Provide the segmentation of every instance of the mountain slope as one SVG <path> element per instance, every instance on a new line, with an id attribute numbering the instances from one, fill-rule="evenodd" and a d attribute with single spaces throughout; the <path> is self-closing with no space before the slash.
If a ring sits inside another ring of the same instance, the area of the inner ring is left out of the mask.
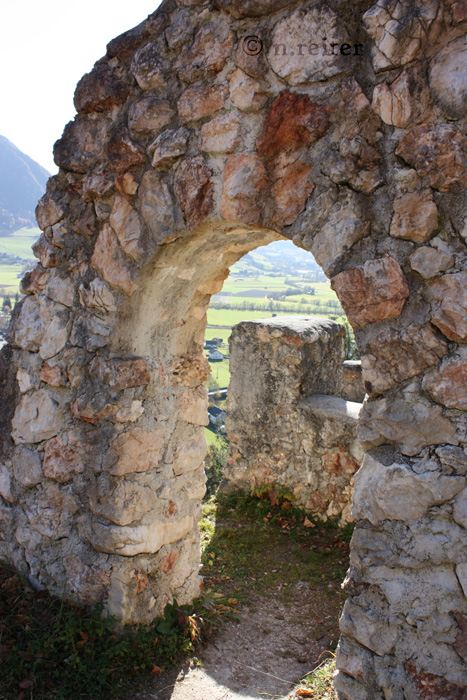
<path id="1" fill-rule="evenodd" d="M 50 175 L 47 170 L 21 151 L 4 136 L 0 136 L 0 235 L 5 235 L 25 226 L 37 227 L 34 212 L 37 202 L 45 191 L 46 182 Z"/>

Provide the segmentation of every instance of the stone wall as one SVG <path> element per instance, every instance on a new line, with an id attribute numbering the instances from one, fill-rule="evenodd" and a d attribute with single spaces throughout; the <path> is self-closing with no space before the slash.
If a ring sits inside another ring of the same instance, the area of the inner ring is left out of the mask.
<path id="1" fill-rule="evenodd" d="M 466 497 L 467 235 L 466 7 L 464 0 L 178 0 L 164 0 L 159 9 L 140 25 L 110 42 L 106 54 L 78 84 L 74 98 L 77 114 L 53 149 L 59 173 L 50 179 L 36 214 L 43 233 L 34 248 L 39 264 L 21 281 L 25 298 L 16 308 L 0 364 L 3 377 L 0 478 L 0 553 L 38 584 L 92 603 L 106 590 L 108 608 L 127 621 L 150 620 L 173 595 L 186 602 L 198 592 L 199 536 L 197 526 L 204 484 L 203 467 L 207 364 L 202 352 L 207 306 L 237 259 L 257 246 L 285 236 L 312 253 L 330 279 L 357 337 L 367 398 L 359 417 L 359 436 L 367 451 L 356 484 L 354 513 L 359 522 L 354 535 L 336 683 L 342 699 L 462 698 L 466 689 L 467 543 Z"/>
<path id="2" fill-rule="evenodd" d="M 231 378 L 228 395 L 226 427 L 230 446 L 222 490 L 250 490 L 267 484 L 283 486 L 295 496 L 295 503 L 321 519 L 337 518 L 342 525 L 351 521 L 351 498 L 353 479 L 363 455 L 362 447 L 356 438 L 356 425 L 361 405 L 340 398 L 344 382 L 344 327 L 328 319 L 286 316 L 240 323 L 234 327 L 229 341 Z"/>

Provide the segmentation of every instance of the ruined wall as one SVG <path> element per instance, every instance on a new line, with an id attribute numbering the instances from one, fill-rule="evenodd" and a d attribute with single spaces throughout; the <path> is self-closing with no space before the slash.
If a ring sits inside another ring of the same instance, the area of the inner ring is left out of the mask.
<path id="1" fill-rule="evenodd" d="M 2 350 L 2 408 L 0 482 L 0 553 L 36 582 L 90 603 L 106 591 L 108 608 L 126 620 L 149 620 L 173 595 L 185 602 L 199 591 L 197 522 L 202 492 L 207 365 L 202 353 L 206 308 L 234 262 L 251 249 L 283 235 L 311 252 L 329 277 L 356 332 L 368 398 L 360 414 L 359 437 L 368 450 L 356 478 L 354 513 L 358 523 L 353 541 L 336 681 L 342 699 L 464 697 L 466 684 L 466 419 L 467 265 L 466 8 L 464 0 L 327 0 L 165 0 L 155 15 L 109 44 L 106 54 L 78 84 L 75 96 L 76 116 L 53 149 L 60 174 L 51 178 L 36 215 L 43 234 L 34 249 L 40 263 L 21 282 L 26 298 L 15 310 L 8 346 Z"/>
<path id="2" fill-rule="evenodd" d="M 234 326 L 229 342 L 231 379 L 227 401 L 226 428 L 230 445 L 222 490 L 250 489 L 268 484 L 280 484 L 295 496 L 295 503 L 321 519 L 338 518 L 342 525 L 351 521 L 350 509 L 353 479 L 363 455 L 362 447 L 356 438 L 356 424 L 361 405 L 340 399 L 344 383 L 344 327 L 328 319 L 286 316 L 273 318 L 244 322 Z"/>

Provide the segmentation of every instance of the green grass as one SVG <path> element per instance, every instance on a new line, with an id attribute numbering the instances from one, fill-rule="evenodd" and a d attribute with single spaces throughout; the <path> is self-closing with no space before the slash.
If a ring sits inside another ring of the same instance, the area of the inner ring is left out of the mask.
<path id="1" fill-rule="evenodd" d="M 211 371 L 211 377 L 217 382 L 220 387 L 225 387 L 229 385 L 230 379 L 229 360 L 224 360 L 221 362 L 214 362 L 210 363 Z"/>
<path id="2" fill-rule="evenodd" d="M 9 254 L 30 260 L 34 260 L 34 256 L 32 252 L 31 248 L 42 232 L 38 229 L 21 229 L 9 236 L 0 236 L 0 252 Z"/>
<path id="3" fill-rule="evenodd" d="M 333 675 L 336 669 L 334 657 L 325 661 L 316 669 L 304 679 L 296 689 L 293 697 L 298 699 L 301 698 L 312 698 L 315 700 L 338 700 L 337 693 L 333 685 Z"/>
<path id="4" fill-rule="evenodd" d="M 217 309 L 209 308 L 207 313 L 209 325 L 224 326 L 230 328 L 241 321 L 264 318 L 271 318 L 273 312 L 261 311 L 255 311 L 224 309 Z M 219 328 L 218 330 L 222 338 L 223 336 Z"/>
<path id="5" fill-rule="evenodd" d="M 19 289 L 19 285 L 23 275 L 23 265 L 19 264 L 0 264 L 0 294 L 5 294 L 5 292 L 13 296 Z"/>

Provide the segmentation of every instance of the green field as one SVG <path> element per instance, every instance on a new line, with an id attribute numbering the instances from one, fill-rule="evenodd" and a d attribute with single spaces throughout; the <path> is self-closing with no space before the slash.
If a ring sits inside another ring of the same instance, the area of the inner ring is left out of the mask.
<path id="1" fill-rule="evenodd" d="M 31 249 L 32 246 L 41 234 L 40 228 L 30 229 L 23 228 L 8 236 L 0 236 L 0 253 L 5 253 L 23 258 L 29 260 L 34 260 L 34 256 Z"/>
<path id="2" fill-rule="evenodd" d="M 5 294 L 14 295 L 19 289 L 19 285 L 23 274 L 22 270 L 24 265 L 18 264 L 4 264 L 0 263 L 0 294 L 4 295 Z"/>

